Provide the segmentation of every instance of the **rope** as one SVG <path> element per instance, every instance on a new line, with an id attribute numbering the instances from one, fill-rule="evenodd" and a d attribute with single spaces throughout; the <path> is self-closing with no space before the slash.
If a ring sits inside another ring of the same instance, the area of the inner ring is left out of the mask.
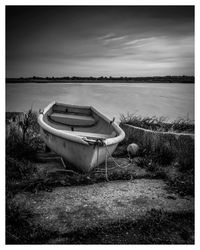
<path id="1" fill-rule="evenodd" d="M 131 164 L 131 162 L 128 164 L 124 166 L 125 165 L 119 164 L 117 163 L 110 153 L 106 144 L 102 139 L 96 139 L 95 145 L 97 145 L 97 165 L 98 167 L 99 157 L 99 147 L 101 146 L 105 146 L 106 150 L 105 168 L 105 175 L 106 181 L 110 182 L 109 181 L 108 174 L 108 158 L 109 156 L 114 163 L 115 165 L 115 167 L 109 169 L 109 170 L 116 169 L 114 168 L 118 167 L 123 169 L 129 167 Z M 96 172 L 101 173 L 104 172 L 100 170 Z M 130 162 L 130 157 L 129 160 Z"/>
<path id="2" fill-rule="evenodd" d="M 98 167 L 98 163 L 99 153 L 99 145 L 97 143 L 97 165 Z"/>
<path id="3" fill-rule="evenodd" d="M 107 152 L 109 156 L 115 164 L 117 167 L 122 168 L 126 168 L 130 166 L 131 164 L 131 162 L 128 164 L 124 166 L 122 164 L 120 165 L 117 163 L 110 153 L 108 149 L 106 144 L 104 144 L 106 147 Z M 107 156 L 106 159 L 107 161 Z M 128 159 L 130 160 L 129 157 Z"/>
<path id="4" fill-rule="evenodd" d="M 109 183 L 108 174 L 107 161 L 107 153 L 106 155 L 105 168 L 105 175 L 106 181 L 108 181 Z"/>

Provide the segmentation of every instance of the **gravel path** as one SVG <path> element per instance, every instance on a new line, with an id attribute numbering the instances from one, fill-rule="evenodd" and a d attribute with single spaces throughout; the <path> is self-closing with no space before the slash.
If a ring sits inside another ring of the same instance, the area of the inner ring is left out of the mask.
<path id="1" fill-rule="evenodd" d="M 36 194 L 30 193 L 29 192 L 19 193 L 14 197 L 14 201 L 18 206 L 32 212 L 33 216 L 30 220 L 36 226 L 38 225 L 47 230 L 51 230 L 63 234 L 82 229 L 91 228 L 96 226 L 100 227 L 106 224 L 118 221 L 122 219 L 127 219 L 136 220 L 143 216 L 152 209 L 163 209 L 169 212 L 190 211 L 194 211 L 194 200 L 190 197 L 186 197 L 182 198 L 177 195 L 167 193 L 165 186 L 166 185 L 162 180 L 142 179 L 137 179 L 133 181 L 118 181 L 98 183 L 93 185 L 62 187 L 55 188 L 52 192 L 41 191 Z"/>

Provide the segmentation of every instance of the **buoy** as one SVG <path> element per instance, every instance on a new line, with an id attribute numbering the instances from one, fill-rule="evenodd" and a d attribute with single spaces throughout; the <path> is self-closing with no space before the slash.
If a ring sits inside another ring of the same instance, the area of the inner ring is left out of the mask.
<path id="1" fill-rule="evenodd" d="M 139 146 L 137 144 L 133 143 L 132 143 L 128 145 L 127 150 L 129 158 L 132 158 L 138 155 L 139 150 Z"/>

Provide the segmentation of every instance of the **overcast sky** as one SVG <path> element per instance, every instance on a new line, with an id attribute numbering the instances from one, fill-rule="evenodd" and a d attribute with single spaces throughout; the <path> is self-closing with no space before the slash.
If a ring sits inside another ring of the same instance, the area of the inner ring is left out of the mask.
<path id="1" fill-rule="evenodd" d="M 190 6 L 183 7 L 179 6 L 161 6 L 157 7 L 141 6 L 123 6 L 72 7 L 66 6 L 38 7 L 34 6 L 24 7 L 6 7 L 6 73 L 7 77 L 48 76 L 142 76 L 175 75 L 194 75 L 194 8 Z"/>

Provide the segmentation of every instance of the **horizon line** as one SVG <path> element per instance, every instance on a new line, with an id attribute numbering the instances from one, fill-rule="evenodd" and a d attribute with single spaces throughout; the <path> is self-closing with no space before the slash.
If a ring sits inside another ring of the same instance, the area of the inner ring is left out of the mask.
<path id="1" fill-rule="evenodd" d="M 6 77 L 6 79 L 10 79 L 13 78 L 17 79 L 26 78 L 141 78 L 158 77 L 196 77 L 193 75 L 186 75 L 182 74 L 184 75 L 162 75 L 146 76 L 74 76 L 76 75 L 72 76 L 28 76 L 12 77 Z"/>

